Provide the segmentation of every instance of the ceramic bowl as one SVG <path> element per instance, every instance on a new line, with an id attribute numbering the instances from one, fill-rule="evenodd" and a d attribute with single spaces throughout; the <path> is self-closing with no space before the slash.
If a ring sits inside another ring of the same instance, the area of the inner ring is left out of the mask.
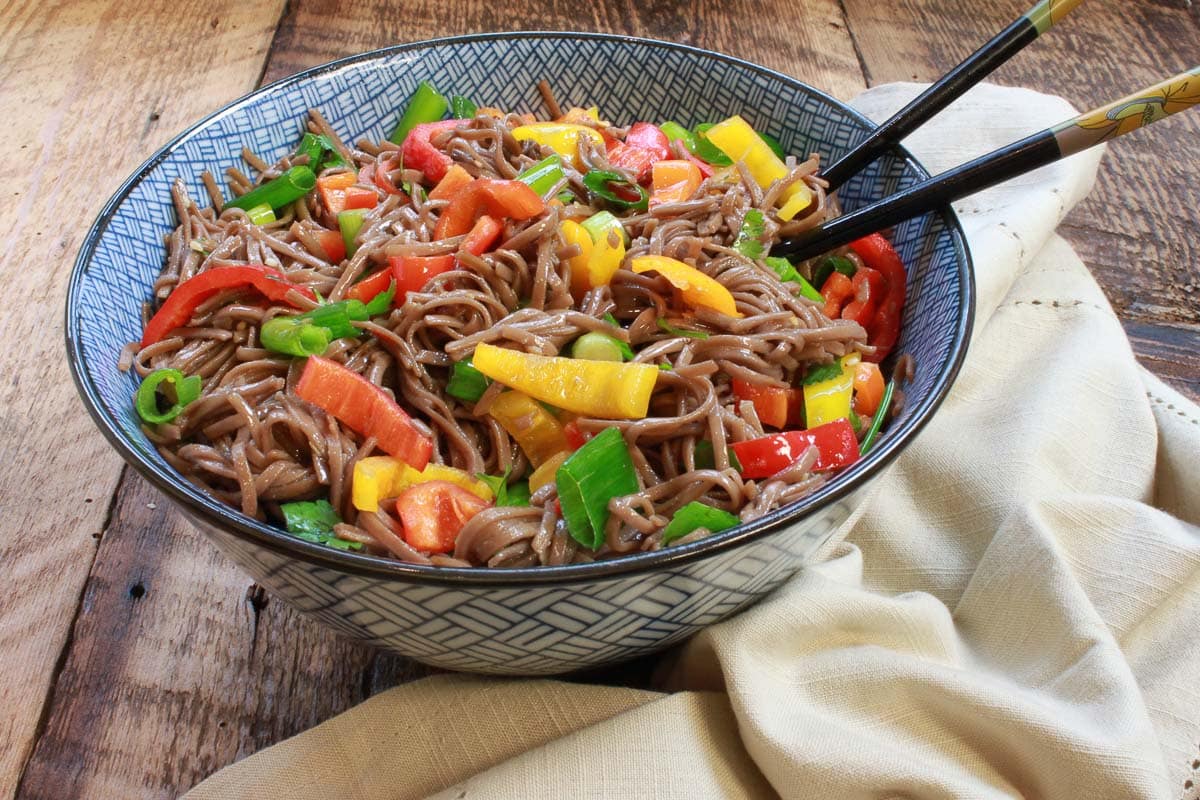
<path id="1" fill-rule="evenodd" d="M 673 119 L 687 126 L 740 113 L 756 128 L 776 136 L 790 154 L 820 153 L 828 164 L 864 136 L 871 123 L 840 102 L 792 78 L 734 58 L 681 45 L 606 35 L 553 33 L 508 33 L 444 39 L 383 49 L 316 67 L 258 90 L 209 116 L 168 143 L 121 186 L 91 228 L 73 269 L 67 300 L 66 337 L 72 373 L 87 408 L 120 455 L 166 495 L 225 552 L 273 595 L 344 633 L 441 668 L 522 675 L 559 673 L 625 659 L 666 647 L 751 605 L 799 570 L 861 502 L 867 488 L 934 414 L 956 375 L 965 352 L 973 305 L 971 270 L 962 232 L 949 209 L 898 225 L 891 236 L 910 273 L 900 351 L 915 356 L 916 371 L 903 413 L 870 454 L 806 499 L 755 521 L 693 544 L 591 564 L 507 570 L 438 569 L 338 551 L 298 540 L 216 501 L 172 471 L 143 435 L 130 403 L 137 379 L 116 367 L 122 346 L 141 337 L 141 307 L 165 258 L 163 235 L 177 224 L 168 189 L 176 176 L 186 181 L 193 196 L 204 197 L 199 173 L 236 165 L 243 145 L 272 161 L 294 148 L 306 109 L 318 107 L 345 139 L 386 136 L 419 80 L 489 105 L 516 110 L 541 110 L 536 82 L 547 77 L 561 102 L 599 106 L 614 122 Z M 848 182 L 838 194 L 850 210 L 927 177 L 907 153 L 896 149 Z"/>

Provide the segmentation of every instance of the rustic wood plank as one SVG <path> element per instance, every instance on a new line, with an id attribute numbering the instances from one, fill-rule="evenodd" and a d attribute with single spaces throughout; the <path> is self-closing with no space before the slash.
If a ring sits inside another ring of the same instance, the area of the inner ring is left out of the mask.
<path id="1" fill-rule="evenodd" d="M 77 2 L 6 2 L 0 34 L 0 107 L 5 109 L 6 132 L 0 148 L 0 237 L 0 278 L 8 297 L 0 364 L 0 501 L 7 533 L 0 547 L 7 585 L 0 607 L 0 797 L 12 796 L 38 730 L 43 708 L 97 545 L 93 534 L 101 531 L 120 472 L 119 461 L 83 412 L 69 378 L 62 347 L 62 301 L 70 264 L 87 225 L 118 182 L 186 123 L 252 87 L 258 73 L 283 0 L 223 2 L 188 7 L 163 3 Z"/>
<path id="2" fill-rule="evenodd" d="M 1195 361 L 1163 359 L 1163 353 L 1177 353 L 1181 330 L 1200 324 L 1200 312 L 1195 293 L 1200 281 L 1200 187 L 1194 177 L 1200 170 L 1200 155 L 1194 146 L 1200 135 L 1200 114 L 1182 114 L 1111 143 L 1094 192 L 1070 214 L 1061 229 L 1099 281 L 1118 314 L 1137 332 L 1132 341 L 1142 362 L 1197 400 Z M 1187 45 L 1200 40 L 1200 8 L 1184 0 L 1145 0 L 1141 2 L 1086 4 L 998 71 L 991 79 L 999 83 L 1025 86 L 1068 97 L 1078 108 L 1094 107 L 1181 71 L 1195 62 L 1195 50 Z M 1026 0 L 963 0 L 949 14 L 942 0 L 905 0 L 884 4 L 863 0 L 845 0 L 848 22 L 871 84 L 900 80 L 932 81 L 1028 7 Z"/>
<path id="3" fill-rule="evenodd" d="M 111 525 L 104 533 L 73 632 L 73 644 L 58 680 L 49 720 L 23 778 L 21 798 L 104 797 L 171 798 L 228 763 L 307 728 L 365 699 L 376 656 L 370 648 L 343 639 L 266 595 L 141 477 L 131 472 L 120 488 Z M 395 683 L 412 678 L 402 665 L 388 676 Z"/>
<path id="4" fill-rule="evenodd" d="M 682 6 L 672 0 L 659 0 L 589 3 L 537 0 L 514 6 L 472 0 L 450 3 L 438 0 L 416 0 L 405 4 L 403 13 L 380 13 L 335 0 L 302 0 L 284 20 L 264 77 L 274 80 L 335 58 L 397 43 L 477 32 L 515 29 L 601 31 L 654 38 L 694 45 L 738 56 L 797 77 L 836 96 L 849 98 L 865 87 L 837 0 L 808 0 L 804 3 L 743 0 L 719 3 L 695 3 Z"/>

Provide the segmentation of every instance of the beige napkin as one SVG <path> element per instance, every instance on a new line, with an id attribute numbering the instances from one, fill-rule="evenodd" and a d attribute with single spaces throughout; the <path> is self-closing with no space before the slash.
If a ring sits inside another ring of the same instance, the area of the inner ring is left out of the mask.
<path id="1" fill-rule="evenodd" d="M 663 693 L 570 684 L 442 676 L 392 689 L 321 726 L 229 767 L 194 789 L 187 797 L 388 800 L 403 798 L 891 798 L 1164 798 L 1182 795 L 1200 735 L 1200 468 L 1200 410 L 1137 366 L 1118 320 L 1084 266 L 1053 229 L 1090 188 L 1101 153 L 1092 151 L 960 203 L 978 272 L 978 320 L 967 364 L 939 415 L 882 480 L 862 515 L 822 565 L 809 569 L 755 608 L 694 638 L 663 663 Z M 934 173 L 1072 114 L 1065 101 L 1023 90 L 981 85 L 907 143 Z M 881 120 L 920 88 L 895 84 L 866 92 L 854 105 Z"/>

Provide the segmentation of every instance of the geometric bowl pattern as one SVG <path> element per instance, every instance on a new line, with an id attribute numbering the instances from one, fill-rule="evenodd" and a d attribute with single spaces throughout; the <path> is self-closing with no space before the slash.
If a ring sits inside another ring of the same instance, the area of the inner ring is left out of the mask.
<path id="1" fill-rule="evenodd" d="M 304 543 L 221 504 L 180 478 L 159 456 L 140 430 L 130 402 L 137 380 L 115 368 L 122 346 L 141 337 L 141 308 L 166 257 L 162 235 L 176 225 L 169 185 L 179 176 L 197 198 L 205 195 L 198 175 L 236 165 L 243 145 L 271 161 L 295 148 L 306 109 L 318 108 L 346 140 L 383 137 L 419 81 L 428 80 L 444 92 L 467 95 L 480 104 L 521 111 L 541 109 L 536 83 L 546 77 L 563 104 L 595 105 L 617 123 L 674 120 L 688 126 L 738 113 L 799 157 L 815 151 L 830 164 L 870 130 L 870 122 L 837 101 L 789 77 L 740 60 L 682 45 L 602 34 L 508 33 L 460 37 L 389 48 L 322 65 L 265 87 L 212 114 L 168 143 L 121 186 L 90 229 L 70 277 L 66 313 L 67 351 L 76 385 L 98 426 L 126 460 L 180 506 L 225 551 L 272 593 L 339 630 L 439 667 L 497 673 L 548 674 L 620 660 L 667 646 L 755 601 L 794 573 L 852 511 L 864 488 L 911 440 L 939 405 L 962 363 L 973 312 L 973 282 L 963 235 L 950 209 L 901 223 L 889 234 L 910 272 L 900 351 L 912 354 L 917 367 L 903 415 L 869 454 L 821 490 L 788 508 L 697 543 L 590 565 L 511 570 L 441 569 L 404 564 Z M 909 155 L 897 147 L 849 181 L 838 193 L 848 211 L 928 177 Z"/>

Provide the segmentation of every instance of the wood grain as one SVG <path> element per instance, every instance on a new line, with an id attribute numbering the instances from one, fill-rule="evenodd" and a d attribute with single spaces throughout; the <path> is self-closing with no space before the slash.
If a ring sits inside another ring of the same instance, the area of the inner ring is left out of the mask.
<path id="1" fill-rule="evenodd" d="M 242 1 L 173 8 L 97 0 L 92 2 L 6 2 L 0 32 L 0 107 L 4 109 L 6 129 L 0 149 L 0 282 L 6 289 L 6 312 L 0 357 L 0 501 L 6 532 L 0 547 L 6 586 L 0 614 L 0 707 L 0 797 L 12 796 L 36 735 L 73 618 L 120 471 L 120 463 L 81 408 L 67 373 L 62 344 L 62 300 L 69 268 L 85 229 L 113 188 L 160 144 L 195 118 L 249 89 L 257 79 L 283 0 Z M 219 48 L 207 44 L 205 34 L 221 42 Z"/>
<path id="2" fill-rule="evenodd" d="M 1200 284 L 1200 187 L 1195 178 L 1200 169 L 1200 113 L 1179 115 L 1111 143 L 1093 193 L 1069 215 L 1060 229 L 1095 275 L 1124 323 L 1142 362 L 1195 400 L 1200 398 L 1196 388 L 1197 353 L 1200 349 L 1200 310 L 1195 293 Z M 1102 105 L 1196 64 L 1200 37 L 1200 7 L 1180 0 L 1098 1 L 1084 5 L 993 75 L 996 83 L 1024 86 L 1068 97 L 1080 110 Z M 900 80 L 934 80 L 1029 6 L 1025 0 L 963 0 L 948 14 L 943 0 L 903 0 L 887 4 L 861 0 L 845 0 L 847 20 L 871 85 Z M 1183 358 L 1163 358 L 1164 352 L 1180 354 Z"/>

